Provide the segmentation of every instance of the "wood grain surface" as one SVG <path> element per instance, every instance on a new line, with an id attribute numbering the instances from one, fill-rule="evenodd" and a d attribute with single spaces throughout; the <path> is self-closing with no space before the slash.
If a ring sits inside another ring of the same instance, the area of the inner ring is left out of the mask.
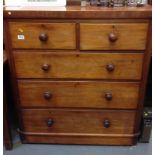
<path id="1" fill-rule="evenodd" d="M 82 23 L 84 24 L 80 24 L 80 49 L 83 50 L 144 50 L 146 47 L 147 33 L 148 27 L 148 23 L 121 23 L 101 24 L 94 24 Z M 115 36 L 116 34 L 117 39 L 115 42 L 111 42 L 109 39 L 110 32 L 111 34 L 112 32 Z"/>
<path id="2" fill-rule="evenodd" d="M 37 110 L 33 109 L 35 110 L 23 110 L 22 113 L 23 123 L 24 127 L 23 131 L 27 132 L 44 133 L 72 133 L 77 134 L 75 133 L 96 134 L 133 134 L 135 115 L 136 117 L 136 112 L 132 111 L 113 111 L 97 110 L 99 111 L 93 110 L 63 110 L 65 109 L 59 110 L 45 110 L 41 109 L 41 110 L 37 109 Z M 104 121 L 107 120 L 110 122 L 110 126 L 107 128 L 104 127 Z M 53 120 L 54 123 L 49 127 L 47 124 L 49 119 Z"/>
<path id="3" fill-rule="evenodd" d="M 112 108 L 121 109 L 119 108 L 126 109 L 136 109 L 138 103 L 139 91 L 139 83 L 137 82 L 127 82 L 129 83 L 121 82 L 112 82 L 90 81 L 41 81 L 27 80 L 23 81 L 19 80 L 18 82 L 20 101 L 22 107 L 27 107 L 31 108 L 38 107 L 47 108 L 52 107 L 56 107 L 60 108 L 65 107 L 71 108 L 69 107 L 78 108 L 108 108 L 108 109 Z M 111 100 L 107 100 L 105 95 L 108 93 L 112 93 L 112 98 Z M 49 93 L 51 95 L 49 99 L 46 99 L 44 96 L 45 93 Z"/>
<path id="4" fill-rule="evenodd" d="M 49 6 L 47 7 L 34 7 L 30 6 L 20 7 L 12 7 L 6 6 L 3 8 L 4 12 L 4 18 L 7 19 L 7 18 L 12 19 L 25 19 L 29 18 L 34 19 L 38 18 L 39 19 L 66 19 L 64 18 L 71 19 L 151 19 L 152 15 L 152 7 L 151 5 L 147 5 L 143 7 L 114 7 L 116 8 L 110 7 L 95 7 L 90 6 L 86 7 L 77 6 L 57 7 L 57 8 Z"/>
<path id="5" fill-rule="evenodd" d="M 36 23 L 28 22 L 30 23 L 22 22 L 10 22 L 9 25 L 10 29 L 10 33 L 12 41 L 12 47 L 15 48 L 22 48 L 29 49 L 27 48 L 33 49 L 37 48 L 42 49 L 75 49 L 76 47 L 76 43 L 75 24 L 73 23 Z M 40 41 L 39 38 L 40 34 L 45 34 L 48 36 L 48 40 L 43 42 L 44 41 Z M 18 35 L 23 35 L 24 37 L 24 39 L 23 40 L 19 39 L 18 40 Z"/>
<path id="6" fill-rule="evenodd" d="M 43 135 L 45 136 L 39 135 L 27 135 L 23 134 L 24 136 L 24 140 L 22 142 L 27 144 L 28 143 L 34 143 L 38 144 L 42 143 L 47 144 L 45 143 L 50 144 L 83 144 L 100 145 L 124 145 L 122 146 L 129 145 L 135 145 L 137 142 L 137 136 L 135 137 L 124 137 L 124 135 L 123 135 L 120 137 L 115 136 L 111 137 L 97 136 L 53 136 L 47 135 L 49 136 Z"/>
<path id="7" fill-rule="evenodd" d="M 134 145 L 138 141 L 140 122 L 148 72 L 148 68 L 151 52 L 151 28 L 152 8 L 149 4 L 142 7 L 91 7 L 70 6 L 62 7 L 10 7 L 4 6 L 4 24 L 5 44 L 9 65 L 11 72 L 12 82 L 18 115 L 21 139 L 23 143 L 46 143 L 69 144 L 90 144 L 123 145 Z M 24 35 L 24 41 L 17 39 L 18 35 Z"/>
<path id="8" fill-rule="evenodd" d="M 109 53 L 79 53 L 73 52 L 75 53 L 68 52 L 62 53 L 64 52 L 44 52 L 46 51 L 38 52 L 25 52 L 27 51 L 20 52 L 22 51 L 16 52 L 14 50 L 14 57 L 17 77 L 20 78 L 71 78 L 78 79 L 76 78 L 89 79 L 131 79 L 140 80 L 141 78 L 143 55 L 142 53 L 136 54 L 135 53 L 131 54 L 113 53 L 115 54 Z M 110 72 L 106 69 L 108 64 L 112 64 L 116 67 L 115 68 L 114 70 Z M 41 69 L 44 64 L 49 66 L 48 72 Z"/>

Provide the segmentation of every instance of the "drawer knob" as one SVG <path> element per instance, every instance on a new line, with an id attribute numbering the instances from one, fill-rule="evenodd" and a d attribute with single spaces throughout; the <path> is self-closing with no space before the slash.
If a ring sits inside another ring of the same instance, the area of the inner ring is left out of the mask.
<path id="1" fill-rule="evenodd" d="M 45 64 L 42 65 L 42 70 L 47 71 L 49 70 L 50 66 L 51 65 Z"/>
<path id="2" fill-rule="evenodd" d="M 109 40 L 112 42 L 118 41 L 116 40 L 118 39 L 116 34 L 114 33 L 109 33 Z"/>
<path id="3" fill-rule="evenodd" d="M 52 98 L 52 94 L 49 92 L 44 92 L 44 97 L 47 101 L 48 100 Z"/>
<path id="4" fill-rule="evenodd" d="M 106 69 L 108 70 L 106 71 L 112 72 L 115 68 L 116 67 L 112 64 L 107 64 Z"/>
<path id="5" fill-rule="evenodd" d="M 49 127 L 53 126 L 54 122 L 52 119 L 48 119 L 47 122 L 47 126 Z"/>
<path id="6" fill-rule="evenodd" d="M 105 128 L 109 128 L 110 126 L 110 121 L 108 120 L 104 120 L 103 125 Z"/>
<path id="7" fill-rule="evenodd" d="M 41 33 L 39 36 L 40 41 L 45 42 L 48 40 L 48 35 L 45 33 Z"/>
<path id="8" fill-rule="evenodd" d="M 112 93 L 106 93 L 105 95 L 105 99 L 109 101 L 112 100 Z"/>

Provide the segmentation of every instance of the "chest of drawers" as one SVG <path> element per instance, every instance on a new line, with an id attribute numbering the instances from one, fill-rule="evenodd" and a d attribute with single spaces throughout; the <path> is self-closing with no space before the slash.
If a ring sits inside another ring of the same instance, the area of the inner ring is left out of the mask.
<path id="1" fill-rule="evenodd" d="M 19 122 L 19 130 L 21 137 L 23 143 L 47 143 L 70 144 L 95 144 L 118 145 L 132 145 L 136 143 L 140 133 L 139 128 L 144 96 L 151 51 L 151 6 L 146 6 L 142 8 L 112 8 L 83 7 L 83 8 L 70 6 L 59 10 L 53 10 L 49 7 L 32 8 L 32 7 L 15 8 L 5 7 L 4 12 L 5 40 L 6 48 L 12 73 L 12 81 Z"/>

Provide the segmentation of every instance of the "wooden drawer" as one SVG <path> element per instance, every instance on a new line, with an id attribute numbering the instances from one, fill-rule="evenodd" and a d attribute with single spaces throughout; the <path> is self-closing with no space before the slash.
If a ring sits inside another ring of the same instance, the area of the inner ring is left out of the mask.
<path id="1" fill-rule="evenodd" d="M 127 82 L 129 83 L 121 82 L 111 82 L 89 81 L 42 81 L 38 80 L 40 81 L 18 81 L 19 92 L 20 96 L 20 102 L 22 107 L 60 107 L 73 107 L 78 108 L 76 107 L 91 108 L 114 108 L 131 109 L 135 109 L 137 108 L 139 93 L 139 83 L 133 82 Z"/>
<path id="2" fill-rule="evenodd" d="M 80 49 L 83 50 L 144 50 L 146 47 L 146 43 L 148 27 L 148 23 L 123 23 L 103 24 L 94 24 L 82 23 L 84 24 L 80 24 Z"/>
<path id="3" fill-rule="evenodd" d="M 72 78 L 76 79 L 80 78 L 87 79 L 134 79 L 138 80 L 141 79 L 142 66 L 143 58 L 143 54 L 139 53 L 140 54 L 124 54 L 118 53 L 120 54 L 106 53 L 72 53 L 68 52 L 64 53 L 52 52 L 33 52 L 31 51 L 27 52 L 21 51 L 19 52 L 14 52 L 15 65 L 16 69 L 16 73 L 18 78 Z"/>
<path id="4" fill-rule="evenodd" d="M 12 47 L 15 48 L 22 48 L 29 49 L 27 48 L 34 49 L 75 49 L 76 47 L 76 43 L 75 24 L 73 23 L 34 23 L 16 22 L 11 22 L 9 23 L 12 42 Z"/>
<path id="5" fill-rule="evenodd" d="M 120 111 L 92 110 L 66 110 L 62 109 L 56 110 L 58 109 L 52 110 L 37 110 L 33 109 L 35 110 L 22 110 L 23 127 L 23 131 L 25 132 L 29 132 L 37 134 L 38 133 L 42 133 L 53 134 L 58 135 L 62 133 L 70 135 L 75 134 L 128 134 L 133 134 L 136 112 L 132 111 Z"/>

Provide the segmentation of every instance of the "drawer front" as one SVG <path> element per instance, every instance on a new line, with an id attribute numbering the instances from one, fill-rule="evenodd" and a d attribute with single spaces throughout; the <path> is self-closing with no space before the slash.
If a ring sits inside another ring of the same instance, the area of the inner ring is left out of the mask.
<path id="1" fill-rule="evenodd" d="M 91 108 L 119 108 L 134 109 L 136 108 L 138 103 L 139 89 L 139 83 L 133 82 L 128 83 L 122 82 L 123 83 L 117 82 L 112 82 L 78 81 L 67 81 L 69 82 L 61 81 L 18 81 L 19 92 L 20 96 L 21 106 L 26 107 L 73 107 L 78 108 L 76 107 Z"/>
<path id="2" fill-rule="evenodd" d="M 80 24 L 80 49 L 83 50 L 144 50 L 146 47 L 146 41 L 147 37 L 148 25 L 147 23 L 123 23 L 115 23 L 113 24 Z"/>
<path id="3" fill-rule="evenodd" d="M 22 113 L 24 131 L 26 132 L 43 133 L 75 133 L 104 134 L 132 134 L 134 129 L 134 125 L 136 113 L 131 111 L 111 111 L 97 110 L 99 111 L 91 110 L 41 110 L 37 109 L 39 110 L 23 110 Z"/>
<path id="4" fill-rule="evenodd" d="M 95 79 L 141 79 L 142 65 L 143 58 L 143 54 L 139 53 L 140 54 L 127 54 L 97 53 L 70 53 L 44 52 L 23 52 L 19 51 L 21 52 L 14 52 L 15 65 L 16 69 L 17 77 L 20 78 L 72 78 Z"/>
<path id="5" fill-rule="evenodd" d="M 76 47 L 76 43 L 75 24 L 73 23 L 33 23 L 15 22 L 11 22 L 9 23 L 11 36 L 12 42 L 12 47 L 15 48 L 22 48 L 29 49 L 27 48 L 36 49 L 75 49 Z"/>

